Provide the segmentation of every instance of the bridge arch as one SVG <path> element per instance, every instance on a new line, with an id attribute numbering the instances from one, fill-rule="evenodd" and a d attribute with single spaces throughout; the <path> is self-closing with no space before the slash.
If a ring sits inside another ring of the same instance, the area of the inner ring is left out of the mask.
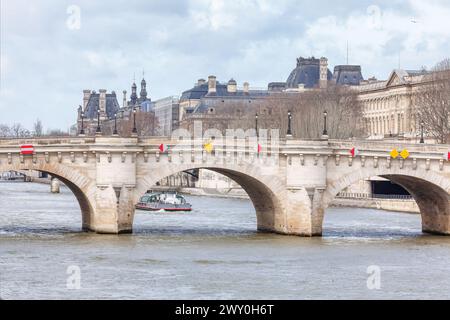
<path id="1" fill-rule="evenodd" d="M 427 170 L 420 168 L 413 169 L 387 168 L 379 167 L 381 168 L 361 168 L 332 181 L 328 181 L 328 186 L 323 195 L 322 200 L 322 208 L 319 209 L 318 226 L 321 232 L 325 210 L 342 190 L 359 181 L 368 179 L 375 176 L 381 177 L 401 186 L 410 193 L 419 207 L 422 219 L 422 232 L 443 235 L 450 235 L 450 179 L 443 175 L 434 171 Z"/>
<path id="2" fill-rule="evenodd" d="M 205 169 L 213 171 L 223 175 L 231 179 L 241 186 L 246 192 L 252 202 L 256 212 L 257 222 L 257 227 L 259 231 L 269 231 L 274 232 L 284 225 L 283 207 L 282 197 L 285 191 L 284 182 L 276 176 L 263 174 L 258 167 L 249 165 L 241 165 L 237 166 L 231 165 L 214 165 L 210 164 L 200 165 L 186 164 L 182 165 L 179 164 L 175 165 L 167 165 L 152 171 L 144 176 L 138 179 L 134 203 L 137 203 L 140 197 L 148 190 L 155 186 L 157 182 L 167 177 L 182 171 L 197 169 Z"/>
<path id="3" fill-rule="evenodd" d="M 4 163 L 0 164 L 0 172 L 13 171 L 33 170 L 46 173 L 58 179 L 66 185 L 74 194 L 79 204 L 82 215 L 82 229 L 85 231 L 95 231 L 90 229 L 94 220 L 95 200 L 94 198 L 96 190 L 95 183 L 77 170 L 58 163 L 51 163 L 38 162 L 34 163 L 25 163 L 21 164 L 16 163 L 8 164 Z"/>

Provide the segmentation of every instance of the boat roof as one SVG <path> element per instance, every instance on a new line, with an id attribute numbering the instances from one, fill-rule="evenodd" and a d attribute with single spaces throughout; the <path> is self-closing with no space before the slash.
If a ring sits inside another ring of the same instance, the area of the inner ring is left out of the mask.
<path id="1" fill-rule="evenodd" d="M 150 189 L 149 191 L 148 189 L 146 193 L 179 193 L 175 190 L 154 190 Z"/>
<path id="2" fill-rule="evenodd" d="M 148 190 L 143 196 L 157 195 L 161 194 L 165 194 L 178 195 L 182 196 L 181 194 L 177 194 L 179 193 L 175 191 L 154 191 Z"/>

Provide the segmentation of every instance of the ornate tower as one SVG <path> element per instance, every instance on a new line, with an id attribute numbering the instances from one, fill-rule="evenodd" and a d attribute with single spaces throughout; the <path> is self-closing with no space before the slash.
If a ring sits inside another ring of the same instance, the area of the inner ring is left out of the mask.
<path id="1" fill-rule="evenodd" d="M 137 96 L 137 86 L 135 82 L 133 82 L 132 87 L 132 92 L 130 97 L 131 105 L 134 106 L 136 105 L 138 97 Z"/>
<path id="2" fill-rule="evenodd" d="M 147 99 L 146 82 L 144 78 L 143 78 L 141 82 L 141 86 L 140 97 L 141 101 L 146 101 Z"/>

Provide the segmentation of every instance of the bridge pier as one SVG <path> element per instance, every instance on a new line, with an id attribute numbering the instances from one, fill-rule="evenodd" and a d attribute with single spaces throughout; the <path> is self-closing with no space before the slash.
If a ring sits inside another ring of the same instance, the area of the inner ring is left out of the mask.
<path id="1" fill-rule="evenodd" d="M 285 213 L 284 230 L 283 234 L 310 237 L 312 236 L 312 211 L 311 200 L 306 189 L 304 188 L 300 188 L 298 189 L 288 189 L 286 192 L 286 206 Z"/>
<path id="2" fill-rule="evenodd" d="M 51 193 L 60 193 L 60 182 L 57 178 L 53 177 L 51 179 Z"/>
<path id="3" fill-rule="evenodd" d="M 101 234 L 118 234 L 131 233 L 134 216 L 134 187 L 123 186 L 122 188 L 113 187 L 110 185 L 103 185 L 101 186 L 97 186 L 97 190 L 95 200 L 95 208 L 91 220 L 84 224 L 83 229 Z"/>

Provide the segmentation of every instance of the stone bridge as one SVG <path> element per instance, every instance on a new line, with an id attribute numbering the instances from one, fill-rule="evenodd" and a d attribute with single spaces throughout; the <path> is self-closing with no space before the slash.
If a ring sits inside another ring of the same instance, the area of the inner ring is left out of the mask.
<path id="1" fill-rule="evenodd" d="M 289 139 L 257 147 L 247 139 L 237 140 L 232 143 L 215 143 L 212 148 L 205 148 L 204 141 L 176 141 L 165 138 L 75 137 L 72 138 L 0 140 L 0 172 L 26 170 L 35 170 L 47 173 L 59 179 L 69 187 L 77 198 L 81 209 L 83 229 L 100 233 L 128 233 L 132 231 L 135 205 L 140 196 L 162 179 L 178 172 L 193 169 L 210 169 L 235 180 L 248 193 L 256 210 L 258 230 L 289 235 L 308 236 L 321 236 L 325 210 L 339 192 L 357 181 L 375 176 L 380 176 L 402 186 L 411 193 L 421 210 L 423 231 L 429 233 L 450 235 L 450 208 L 449 203 L 450 181 L 450 165 L 446 158 L 450 146 L 394 143 L 372 141 L 300 140 Z M 389 152 L 394 149 L 410 151 L 408 158 L 393 158 Z M 21 155 L 20 146 L 32 144 L 35 151 L 30 155 Z M 161 143 L 170 147 L 167 152 L 160 152 Z M 349 151 L 356 147 L 358 151 L 354 156 Z"/>

